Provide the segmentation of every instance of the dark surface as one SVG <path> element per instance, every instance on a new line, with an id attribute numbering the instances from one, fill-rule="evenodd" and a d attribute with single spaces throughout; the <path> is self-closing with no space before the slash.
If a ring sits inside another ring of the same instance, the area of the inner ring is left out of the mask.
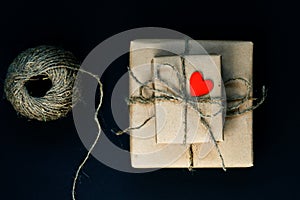
<path id="1" fill-rule="evenodd" d="M 3 96 L 3 84 L 8 66 L 21 50 L 44 44 L 57 45 L 71 51 L 81 60 L 99 43 L 112 35 L 131 28 L 150 26 L 170 28 L 184 33 L 196 39 L 250 40 L 254 42 L 254 83 L 258 97 L 262 85 L 266 85 L 269 90 L 267 101 L 254 112 L 254 137 L 255 167 L 247 169 L 229 169 L 226 173 L 218 169 L 207 169 L 190 172 L 185 169 L 163 169 L 155 172 L 143 174 L 129 174 L 110 169 L 93 158 L 89 160 L 80 177 L 77 193 L 79 199 L 162 199 L 172 198 L 177 199 L 270 199 L 300 197 L 296 190 L 299 186 L 298 152 L 299 129 L 297 125 L 297 101 L 286 101 L 289 95 L 296 95 L 292 85 L 298 86 L 296 68 L 293 62 L 297 59 L 296 52 L 290 49 L 294 46 L 293 32 L 287 24 L 293 19 L 294 12 L 284 4 L 266 3 L 259 1 L 244 2 L 240 1 L 234 3 L 209 1 L 205 3 L 184 1 L 169 3 L 163 3 L 159 1 L 137 1 L 132 3 L 128 1 L 113 2 L 109 1 L 96 4 L 71 1 L 67 2 L 41 2 L 30 3 L 25 1 L 15 2 L 0 2 L 0 95 Z M 3 98 L 0 102 L 0 114 L 1 132 L 0 149 L 1 163 L 0 168 L 1 176 L 0 199 L 47 199 L 71 199 L 71 186 L 76 169 L 86 152 L 76 132 L 71 116 L 52 122 L 45 123 L 28 120 L 18 116 L 10 104 Z M 116 78 L 126 71 L 128 59 L 122 57 L 119 61 L 124 68 L 115 67 L 111 69 Z M 103 77 L 102 79 L 109 90 L 111 79 Z M 127 138 L 122 138 L 118 142 L 128 148 Z"/>

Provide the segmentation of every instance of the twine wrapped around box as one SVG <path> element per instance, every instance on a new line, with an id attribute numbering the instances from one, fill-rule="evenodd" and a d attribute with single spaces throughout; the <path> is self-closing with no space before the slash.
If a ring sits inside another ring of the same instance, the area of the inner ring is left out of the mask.
<path id="1" fill-rule="evenodd" d="M 222 99 L 222 97 L 216 97 L 204 96 L 194 97 L 187 94 L 186 89 L 185 59 L 182 55 L 181 60 L 182 72 L 180 72 L 173 66 L 167 63 L 163 65 L 171 68 L 176 74 L 176 78 L 178 79 L 179 87 L 180 89 L 175 88 L 167 82 L 161 78 L 159 68 L 155 73 L 156 80 L 150 80 L 145 82 L 141 82 L 130 68 L 128 68 L 131 77 L 140 85 L 139 90 L 139 96 L 131 96 L 128 100 L 128 104 L 154 104 L 155 100 L 164 101 L 178 102 L 182 102 L 189 108 L 193 109 L 198 115 L 201 123 L 208 131 L 210 137 L 216 149 L 221 160 L 223 169 L 226 170 L 225 163 L 221 152 L 219 148 L 213 132 L 212 133 L 211 127 L 207 119 L 212 118 L 221 113 L 226 111 L 228 117 L 237 116 L 243 114 L 252 110 L 262 104 L 266 96 L 264 86 L 262 89 L 263 96 L 257 104 L 244 108 L 243 107 L 248 101 L 253 100 L 258 100 L 252 98 L 251 95 L 252 87 L 250 82 L 244 78 L 240 77 L 228 79 L 224 84 L 225 86 L 233 82 L 241 82 L 247 87 L 247 91 L 245 96 L 228 99 Z M 218 106 L 217 111 L 209 114 L 204 114 L 202 110 L 198 107 L 197 103 L 213 104 Z M 147 122 L 155 116 L 153 116 L 147 119 L 138 127 L 129 128 L 123 131 L 118 132 L 119 135 L 130 130 L 142 128 Z M 166 89 L 157 89 L 153 87 L 155 81 L 156 81 L 165 86 Z M 145 89 L 152 92 L 156 94 L 148 97 L 143 94 Z M 231 104 L 229 106 L 225 107 L 223 103 L 226 101 Z M 186 115 L 187 113 L 185 109 L 183 120 L 187 120 Z M 187 126 L 187 122 L 183 121 L 185 127 Z"/>

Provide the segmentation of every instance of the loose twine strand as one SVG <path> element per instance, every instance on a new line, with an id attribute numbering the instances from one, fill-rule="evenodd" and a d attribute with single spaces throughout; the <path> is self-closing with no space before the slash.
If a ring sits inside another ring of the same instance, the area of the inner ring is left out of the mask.
<path id="1" fill-rule="evenodd" d="M 98 132 L 94 141 L 88 151 L 88 152 L 82 162 L 79 166 L 77 170 L 73 181 L 72 190 L 72 199 L 75 200 L 76 200 L 75 194 L 76 188 L 77 180 L 82 169 L 85 164 L 89 158 L 91 154 L 99 140 L 101 133 L 101 127 L 100 123 L 98 119 L 98 115 L 103 101 L 103 85 L 100 80 L 100 78 L 92 73 L 82 69 L 78 69 L 78 71 L 86 74 L 97 80 L 97 81 L 99 85 L 99 91 L 100 97 L 98 105 L 94 114 L 94 120 L 97 126 Z"/>
<path id="2" fill-rule="evenodd" d="M 100 80 L 99 76 L 96 75 L 90 72 L 80 68 L 75 68 L 67 66 L 59 66 L 57 67 L 53 67 L 50 69 L 54 69 L 63 68 L 79 72 L 83 73 L 88 75 L 96 80 L 99 86 L 99 91 L 100 97 L 99 102 L 97 106 L 96 110 L 94 114 L 94 120 L 97 126 L 97 130 L 98 130 L 96 137 L 89 149 L 86 155 L 81 163 L 78 167 L 76 171 L 75 176 L 73 180 L 72 189 L 72 200 L 76 200 L 76 187 L 78 180 L 77 182 L 80 173 L 82 169 L 86 163 L 95 147 L 99 140 L 101 133 L 101 127 L 98 117 L 99 112 L 102 105 L 103 99 L 103 85 Z"/>
<path id="3" fill-rule="evenodd" d="M 60 66 L 56 67 L 53 67 L 50 69 L 54 69 L 63 68 L 79 72 L 86 74 L 95 79 L 99 85 L 99 91 L 100 97 L 99 102 L 97 106 L 96 110 L 94 114 L 94 120 L 97 126 L 97 130 L 98 130 L 96 137 L 89 149 L 86 155 L 81 163 L 78 167 L 76 171 L 72 186 L 72 199 L 75 200 L 76 200 L 75 193 L 76 195 L 76 187 L 78 178 L 81 171 L 85 164 L 89 158 L 91 154 L 99 140 L 101 133 L 101 127 L 98 117 L 99 112 L 102 105 L 103 99 L 103 85 L 100 80 L 99 76 L 96 75 L 90 72 L 80 68 L 75 68 L 67 66 Z"/>

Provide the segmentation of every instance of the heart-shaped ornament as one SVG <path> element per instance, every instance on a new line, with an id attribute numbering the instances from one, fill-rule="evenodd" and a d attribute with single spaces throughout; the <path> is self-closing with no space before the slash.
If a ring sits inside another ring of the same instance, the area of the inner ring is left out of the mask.
<path id="1" fill-rule="evenodd" d="M 208 79 L 206 80 L 204 80 L 202 75 L 201 72 L 197 71 L 193 73 L 190 78 L 190 95 L 193 96 L 202 96 L 207 94 L 212 90 L 214 86 L 213 81 Z"/>

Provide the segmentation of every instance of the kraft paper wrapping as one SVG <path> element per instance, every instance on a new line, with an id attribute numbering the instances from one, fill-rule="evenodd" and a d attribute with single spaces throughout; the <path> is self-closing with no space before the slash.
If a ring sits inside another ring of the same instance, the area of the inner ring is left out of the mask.
<path id="1" fill-rule="evenodd" d="M 158 168 L 162 167 L 177 168 L 190 167 L 192 158 L 192 168 L 221 168 L 222 164 L 216 148 L 212 148 L 207 155 L 203 153 L 202 147 L 207 145 L 201 143 L 193 144 L 158 144 L 156 136 L 155 120 L 151 120 L 144 126 L 140 129 L 132 130 L 130 140 L 131 161 L 134 168 Z M 253 46 L 252 42 L 233 41 L 188 41 L 188 50 L 189 55 L 204 55 L 207 53 L 197 44 L 199 42 L 208 54 L 217 55 L 221 55 L 222 71 L 222 77 L 224 82 L 229 79 L 235 77 L 243 77 L 252 83 L 252 68 Z M 226 167 L 249 167 L 253 166 L 252 124 L 252 111 L 242 115 L 225 119 L 225 123 L 223 129 L 224 141 L 218 142 Z M 186 53 L 186 41 L 182 40 L 136 40 L 131 42 L 130 57 L 130 68 L 141 81 L 151 80 L 152 76 L 151 65 L 151 61 L 155 58 L 165 56 L 181 55 Z M 129 108 L 130 110 L 130 126 L 133 127 L 140 125 L 144 121 L 155 114 L 155 108 L 154 104 L 131 104 Z M 243 84 L 236 83 L 226 86 L 226 97 L 233 97 L 241 95 L 245 95 L 247 89 Z M 139 94 L 138 91 L 139 85 L 131 77 L 129 80 L 129 94 L 134 96 Z M 172 49 L 173 52 L 162 50 L 163 48 Z"/>

